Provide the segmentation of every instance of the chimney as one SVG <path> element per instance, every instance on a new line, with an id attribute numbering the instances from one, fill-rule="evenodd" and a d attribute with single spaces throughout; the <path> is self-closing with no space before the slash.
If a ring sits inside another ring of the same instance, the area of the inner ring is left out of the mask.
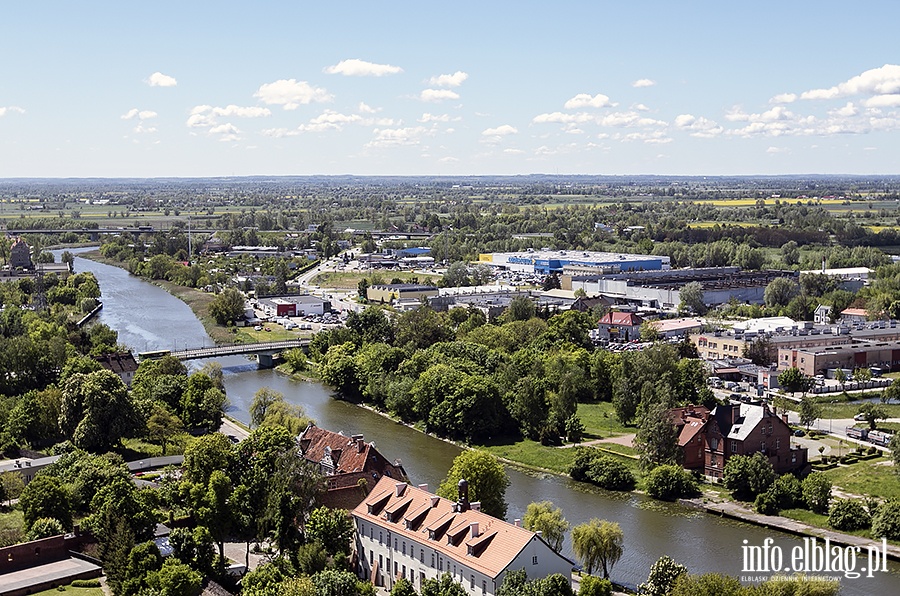
<path id="1" fill-rule="evenodd" d="M 514 521 L 514 525 L 517 527 L 521 527 L 521 519 L 517 518 Z"/>
<path id="2" fill-rule="evenodd" d="M 400 497 L 401 496 L 402 496 L 404 492 L 407 485 L 404 483 L 396 483 L 395 486 L 396 492 L 396 496 Z"/>
<path id="3" fill-rule="evenodd" d="M 426 492 L 428 491 L 428 483 L 418 484 L 418 488 Z"/>
<path id="4" fill-rule="evenodd" d="M 458 483 L 458 493 L 457 512 L 464 512 L 470 509 L 470 505 L 468 499 L 468 484 L 465 479 L 461 479 Z"/>
<path id="5" fill-rule="evenodd" d="M 471 502 L 471 510 L 476 511 L 480 511 L 481 509 L 481 501 Z"/>
<path id="6" fill-rule="evenodd" d="M 473 538 L 480 536 L 479 535 L 479 523 L 477 522 L 473 522 L 470 524 L 471 534 Z"/>
<path id="7" fill-rule="evenodd" d="M 786 413 L 782 413 L 781 417 L 783 421 L 785 424 L 789 424 L 788 420 L 788 416 Z"/>
<path id="8" fill-rule="evenodd" d="M 541 530 L 537 530 L 535 533 L 538 537 L 542 537 L 542 532 Z"/>
<path id="9" fill-rule="evenodd" d="M 356 443 L 357 447 L 357 451 L 358 453 L 362 453 L 365 449 L 365 445 L 364 441 L 360 438 Z"/>

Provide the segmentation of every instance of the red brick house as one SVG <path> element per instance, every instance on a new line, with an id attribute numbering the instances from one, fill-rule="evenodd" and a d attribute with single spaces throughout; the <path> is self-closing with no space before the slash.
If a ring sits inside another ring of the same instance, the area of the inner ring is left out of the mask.
<path id="1" fill-rule="evenodd" d="M 366 443 L 361 435 L 347 436 L 320 428 L 312 424 L 298 437 L 302 456 L 308 461 L 318 465 L 320 471 L 327 479 L 327 492 L 320 500 L 322 504 L 334 508 L 353 510 L 365 497 L 369 489 L 385 476 L 404 483 L 409 480 L 400 460 L 389 461 L 377 451 L 373 443 Z"/>
<path id="2" fill-rule="evenodd" d="M 678 443 L 682 456 L 682 464 L 684 468 L 691 470 L 701 470 L 705 467 L 706 455 L 706 440 L 707 426 L 710 416 L 710 411 L 707 407 L 690 405 L 682 408 L 674 408 L 669 411 L 672 421 L 678 431 Z"/>
<path id="3" fill-rule="evenodd" d="M 792 432 L 786 421 L 772 412 L 767 405 L 739 404 L 718 405 L 711 412 L 702 406 L 690 406 L 669 410 L 673 422 L 679 430 L 679 447 L 682 452 L 685 469 L 700 470 L 708 477 L 721 479 L 727 459 L 733 455 L 752 455 L 759 452 L 766 456 L 778 475 L 789 472 L 806 473 L 808 465 L 808 454 L 806 448 L 791 445 Z"/>
<path id="4" fill-rule="evenodd" d="M 633 313 L 612 311 L 599 318 L 598 325 L 599 338 L 614 341 L 628 341 L 640 338 L 640 327 L 644 321 L 641 317 Z"/>

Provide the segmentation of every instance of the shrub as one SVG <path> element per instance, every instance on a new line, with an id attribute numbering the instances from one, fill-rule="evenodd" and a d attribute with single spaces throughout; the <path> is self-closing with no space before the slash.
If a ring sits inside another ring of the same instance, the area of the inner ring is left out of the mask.
<path id="1" fill-rule="evenodd" d="M 890 540 L 900 540 L 900 501 L 893 499 L 881 504 L 878 508 L 872 519 L 872 535 L 878 538 L 884 537 Z"/>
<path id="2" fill-rule="evenodd" d="M 760 453 L 756 453 L 751 456 L 735 455 L 729 458 L 723 470 L 723 479 L 726 486 L 739 498 L 752 498 L 768 489 L 775 479 L 774 469 L 765 456 Z"/>
<path id="3" fill-rule="evenodd" d="M 777 500 L 777 505 L 779 509 L 788 509 L 793 508 L 803 501 L 802 485 L 799 479 L 791 474 L 785 474 L 777 478 L 769 490 Z"/>
<path id="4" fill-rule="evenodd" d="M 100 579 L 77 579 L 72 581 L 70 585 L 73 587 L 84 588 L 96 588 L 100 587 Z"/>
<path id="5" fill-rule="evenodd" d="M 655 499 L 673 501 L 681 497 L 692 496 L 698 492 L 692 475 L 677 465 L 663 465 L 653 469 L 647 477 L 646 486 L 648 494 Z"/>
<path id="6" fill-rule="evenodd" d="M 859 501 L 848 499 L 838 499 L 831 507 L 828 520 L 830 526 L 834 529 L 844 531 L 851 531 L 864 529 L 870 526 L 872 520 L 867 510 Z"/>
<path id="7" fill-rule="evenodd" d="M 668 556 L 664 555 L 657 560 L 651 567 L 648 577 L 647 582 L 638 586 L 639 593 L 649 596 L 666 596 L 672 589 L 679 576 L 687 573 L 687 568 Z"/>
<path id="8" fill-rule="evenodd" d="M 622 462 L 608 456 L 599 455 L 595 457 L 591 463 L 587 473 L 588 480 L 607 490 L 616 490 L 625 491 L 632 490 L 635 485 L 635 479 L 633 474 L 629 468 Z"/>
<path id="9" fill-rule="evenodd" d="M 779 502 L 777 497 L 770 488 L 770 490 L 764 493 L 758 494 L 754 502 L 754 509 L 759 513 L 765 515 L 777 515 L 779 512 Z"/>
<path id="10" fill-rule="evenodd" d="M 582 577 L 578 596 L 612 596 L 612 584 L 609 579 L 604 579 L 593 576 L 587 575 Z"/>

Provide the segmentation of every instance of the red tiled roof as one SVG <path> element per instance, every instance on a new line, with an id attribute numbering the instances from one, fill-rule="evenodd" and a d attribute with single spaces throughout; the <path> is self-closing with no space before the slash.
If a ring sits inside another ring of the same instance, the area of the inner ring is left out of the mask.
<path id="1" fill-rule="evenodd" d="M 354 517 L 385 528 L 418 544 L 424 544 L 459 562 L 492 578 L 497 578 L 532 540 L 542 540 L 534 533 L 481 512 L 473 510 L 454 512 L 455 503 L 447 499 L 436 497 L 424 489 L 404 484 L 399 484 L 388 478 L 382 478 L 367 498 L 351 512 Z M 406 515 L 385 516 L 386 512 L 393 511 L 402 507 Z M 473 524 L 477 524 L 477 534 L 473 534 L 474 530 Z"/>
<path id="2" fill-rule="evenodd" d="M 643 324 L 643 319 L 639 316 L 633 313 L 611 311 L 605 314 L 599 321 L 600 325 L 636 326 Z"/>
<path id="3" fill-rule="evenodd" d="M 334 474 L 350 474 L 364 472 L 373 472 L 378 474 L 376 479 L 385 474 L 397 480 L 405 480 L 405 473 L 401 467 L 396 466 L 384 458 L 371 443 L 365 443 L 361 435 L 347 436 L 311 425 L 299 436 L 301 451 L 306 460 L 319 464 L 326 460 L 326 453 L 330 454 L 330 459 L 334 469 Z"/>

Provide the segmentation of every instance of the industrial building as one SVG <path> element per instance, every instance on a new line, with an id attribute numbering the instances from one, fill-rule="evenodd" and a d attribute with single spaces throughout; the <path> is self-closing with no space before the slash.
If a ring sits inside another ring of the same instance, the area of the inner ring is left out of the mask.
<path id="1" fill-rule="evenodd" d="M 609 268 L 620 271 L 666 270 L 670 269 L 670 257 L 666 256 L 600 252 L 572 251 L 529 250 L 521 252 L 507 253 L 487 253 L 479 255 L 479 262 L 503 270 L 525 273 L 541 274 L 562 273 L 565 266 L 575 266 Z"/>
<path id="2" fill-rule="evenodd" d="M 681 303 L 680 291 L 687 283 L 696 282 L 702 285 L 704 303 L 708 305 L 718 305 L 734 300 L 744 303 L 759 304 L 763 303 L 765 287 L 773 280 L 780 277 L 798 278 L 798 272 L 773 270 L 761 271 L 742 271 L 737 267 L 718 267 L 693 269 L 636 271 L 612 274 L 584 274 L 562 275 L 561 282 L 563 289 L 576 290 L 580 289 L 589 295 L 602 295 L 622 303 L 629 303 L 645 307 L 670 310 L 678 308 Z"/>

